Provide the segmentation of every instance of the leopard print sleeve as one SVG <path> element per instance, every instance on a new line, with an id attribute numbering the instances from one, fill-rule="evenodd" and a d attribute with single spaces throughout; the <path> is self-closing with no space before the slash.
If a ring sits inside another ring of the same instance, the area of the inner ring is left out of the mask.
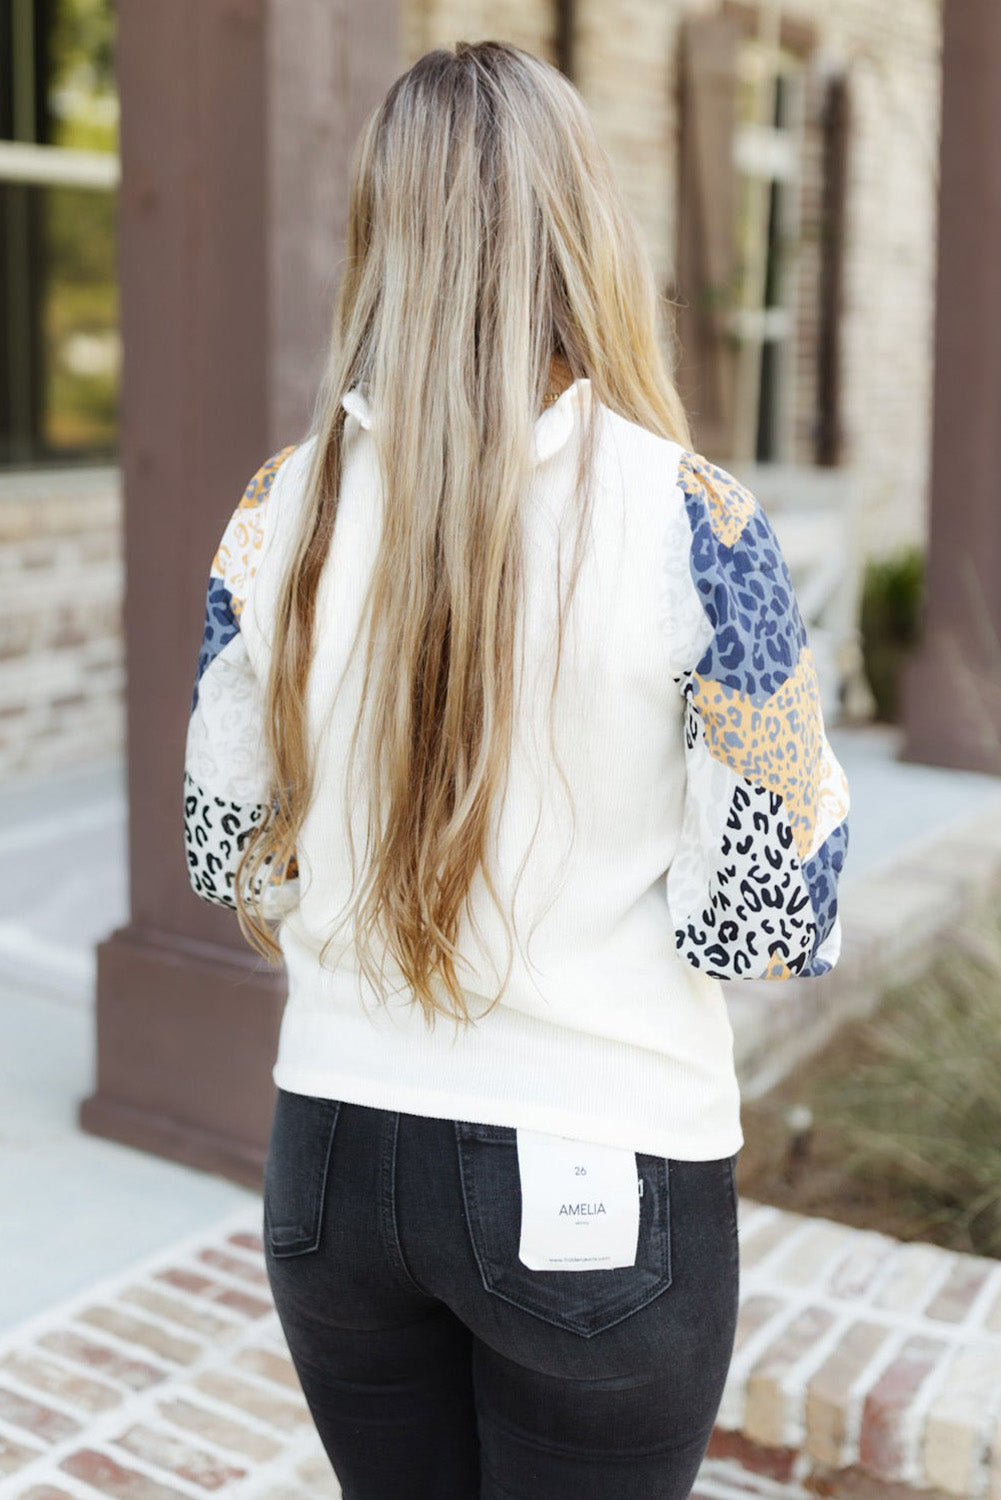
<path id="1" fill-rule="evenodd" d="M 678 953 L 691 965 L 720 980 L 805 978 L 823 975 L 837 963 L 842 941 L 836 889 L 848 850 L 849 783 L 826 737 L 815 663 L 788 569 L 771 523 L 756 498 L 732 476 L 694 452 L 682 451 L 672 496 L 665 559 L 670 668 L 683 696 L 686 789 L 681 836 L 665 879 Z"/>
<path id="2" fill-rule="evenodd" d="M 289 447 L 272 456 L 253 476 L 227 525 L 210 567 L 206 598 L 204 629 L 197 665 L 187 732 L 183 781 L 183 819 L 189 881 L 195 893 L 209 903 L 236 909 L 235 871 L 252 829 L 267 815 L 270 780 L 263 729 L 263 688 L 248 655 L 239 624 L 263 543 L 267 501 L 278 469 L 295 448 Z M 298 900 L 298 872 L 293 860 L 287 868 L 270 870 L 261 899 L 261 913 L 268 919 L 281 917 Z"/>

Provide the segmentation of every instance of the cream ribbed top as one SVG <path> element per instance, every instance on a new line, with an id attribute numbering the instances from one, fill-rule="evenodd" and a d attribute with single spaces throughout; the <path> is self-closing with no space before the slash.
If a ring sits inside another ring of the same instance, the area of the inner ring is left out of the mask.
<path id="1" fill-rule="evenodd" d="M 680 484 L 691 454 L 600 406 L 591 540 L 569 612 L 549 743 L 549 695 L 555 658 L 558 557 L 568 569 L 576 523 L 574 480 L 583 411 L 592 400 L 590 382 L 579 379 L 537 420 L 531 484 L 524 503 L 526 573 L 514 744 L 505 794 L 495 811 L 490 869 L 516 930 L 510 975 L 495 1006 L 509 954 L 503 925 L 480 876 L 471 890 L 472 919 L 460 929 L 458 974 L 477 1020 L 465 1030 L 442 1018 L 430 1030 L 397 970 L 388 965 L 389 1003 L 372 994 L 356 962 L 349 909 L 350 868 L 345 807 L 348 743 L 360 710 L 363 652 L 348 659 L 380 537 L 382 501 L 369 407 L 358 390 L 346 394 L 345 464 L 336 528 L 319 589 L 307 712 L 318 759 L 317 792 L 296 846 L 298 873 L 272 888 L 289 985 L 273 1077 L 283 1089 L 422 1114 L 531 1128 L 677 1158 L 706 1159 L 730 1155 L 742 1145 L 739 1092 L 721 977 L 781 977 L 794 971 L 822 972 L 836 960 L 841 931 L 815 877 L 821 868 L 829 884 L 839 827 L 833 804 L 784 844 L 789 915 L 776 944 L 768 917 L 733 924 L 733 975 L 719 946 L 728 931 L 727 880 L 741 879 L 727 833 L 728 805 L 767 795 L 775 835 L 802 801 L 756 786 L 696 721 L 691 693 L 717 625 L 692 565 L 699 536 L 691 491 Z M 218 618 L 229 595 L 235 629 L 203 646 L 186 766 L 189 861 L 193 886 L 207 899 L 233 904 L 213 810 L 258 806 L 268 781 L 260 757 L 261 684 L 266 680 L 277 590 L 308 468 L 312 440 L 271 460 L 251 483 L 212 566 Z M 820 725 L 817 786 L 845 787 Z M 365 787 L 350 789 L 356 851 L 365 848 Z M 790 629 L 802 628 L 793 599 Z"/>

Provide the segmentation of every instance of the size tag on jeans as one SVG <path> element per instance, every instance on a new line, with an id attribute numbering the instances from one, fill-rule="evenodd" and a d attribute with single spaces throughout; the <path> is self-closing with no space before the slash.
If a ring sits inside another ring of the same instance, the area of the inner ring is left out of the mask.
<path id="1" fill-rule="evenodd" d="M 521 1229 L 518 1259 L 532 1270 L 588 1270 L 635 1265 L 639 1226 L 639 1184 L 635 1151 L 526 1130 L 516 1130 L 521 1187 Z"/>

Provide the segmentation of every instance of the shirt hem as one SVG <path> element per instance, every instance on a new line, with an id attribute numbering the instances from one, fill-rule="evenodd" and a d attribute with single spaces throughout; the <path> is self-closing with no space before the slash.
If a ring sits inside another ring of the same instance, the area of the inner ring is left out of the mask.
<path id="1" fill-rule="evenodd" d="M 627 1121 L 598 1117 L 582 1122 L 579 1115 L 560 1108 L 503 1099 L 488 1099 L 459 1092 L 435 1092 L 396 1081 L 384 1083 L 331 1070 L 302 1068 L 278 1061 L 271 1070 L 275 1086 L 289 1092 L 396 1111 L 419 1116 L 527 1129 L 631 1149 L 641 1153 L 681 1160 L 712 1160 L 735 1155 L 745 1142 L 739 1120 L 730 1129 L 692 1132 L 671 1126 L 646 1128 Z"/>

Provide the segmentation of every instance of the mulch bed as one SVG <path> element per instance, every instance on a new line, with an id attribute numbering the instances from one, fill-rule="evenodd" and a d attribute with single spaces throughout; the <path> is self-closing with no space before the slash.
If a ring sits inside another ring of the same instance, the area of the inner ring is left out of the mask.
<path id="1" fill-rule="evenodd" d="M 849 1173 L 845 1168 L 846 1146 L 844 1130 L 825 1123 L 816 1101 L 820 1086 L 830 1087 L 832 1081 L 848 1076 L 867 1054 L 865 1021 L 847 1023 L 826 1046 L 761 1098 L 742 1101 L 742 1123 L 746 1143 L 738 1156 L 738 1188 L 748 1198 L 812 1216 L 822 1216 L 860 1228 L 879 1230 L 902 1240 L 923 1239 L 953 1249 L 982 1251 L 940 1215 L 931 1216 L 928 1205 L 878 1176 Z M 814 1124 L 798 1134 L 787 1123 L 789 1111 L 804 1104 L 813 1110 Z"/>

